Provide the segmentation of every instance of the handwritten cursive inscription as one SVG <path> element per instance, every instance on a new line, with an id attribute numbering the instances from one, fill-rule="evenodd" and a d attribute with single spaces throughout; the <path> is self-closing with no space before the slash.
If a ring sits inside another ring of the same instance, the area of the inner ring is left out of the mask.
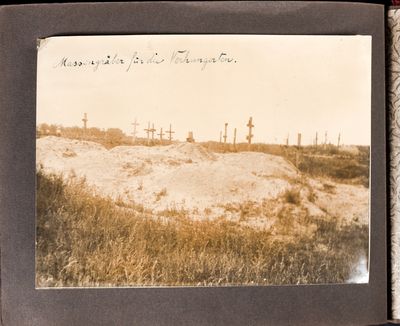
<path id="1" fill-rule="evenodd" d="M 125 64 L 125 60 L 121 58 L 118 57 L 118 54 L 116 54 L 112 57 L 109 55 L 105 56 L 107 57 L 103 59 L 77 60 L 71 59 L 68 57 L 63 57 L 57 64 L 52 67 L 55 68 L 71 68 L 84 67 L 88 67 L 88 66 L 93 68 L 93 71 L 97 71 L 99 67 L 99 66 L 106 65 L 123 65 Z"/>
<path id="2" fill-rule="evenodd" d="M 191 56 L 190 50 L 178 50 L 173 52 L 169 63 L 178 64 L 201 64 L 201 70 L 204 70 L 208 64 L 227 63 L 236 63 L 236 60 L 234 58 L 228 57 L 227 53 L 224 52 L 220 52 L 219 55 L 212 57 L 199 57 Z"/>
<path id="3" fill-rule="evenodd" d="M 233 64 L 237 62 L 237 60 L 226 52 L 222 51 L 218 52 L 216 55 L 208 56 L 197 56 L 192 54 L 190 50 L 185 49 L 181 50 L 175 50 L 168 55 L 163 56 L 157 52 L 149 53 L 140 53 L 137 51 L 133 52 L 131 56 L 122 56 L 117 53 L 113 55 L 107 55 L 103 58 L 76 59 L 65 56 L 58 60 L 53 66 L 53 68 L 62 68 L 79 69 L 90 68 L 94 72 L 98 71 L 100 67 L 107 66 L 122 66 L 126 73 L 134 69 L 135 66 L 153 65 L 199 65 L 201 71 L 205 70 L 209 65 L 228 64 Z"/>
<path id="4" fill-rule="evenodd" d="M 145 57 L 141 57 L 138 52 L 135 52 L 131 57 L 129 63 L 129 64 L 126 70 L 128 72 L 131 68 L 134 65 L 153 64 L 160 64 L 164 62 L 164 59 L 159 56 L 157 52 L 146 58 Z"/>

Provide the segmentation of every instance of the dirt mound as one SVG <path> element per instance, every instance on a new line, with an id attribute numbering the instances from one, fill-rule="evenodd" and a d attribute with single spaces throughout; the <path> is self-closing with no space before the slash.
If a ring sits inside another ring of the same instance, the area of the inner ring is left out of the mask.
<path id="1" fill-rule="evenodd" d="M 164 163 L 170 160 L 183 163 L 188 161 L 197 162 L 212 160 L 217 159 L 214 153 L 210 152 L 199 144 L 191 143 L 178 143 L 165 146 L 155 146 L 151 147 L 145 146 L 121 146 L 115 147 L 109 151 L 121 158 L 125 158 L 133 160 L 138 157 L 146 159 L 154 163 Z"/>
<path id="2" fill-rule="evenodd" d="M 248 199 L 260 200 L 264 198 L 275 196 L 289 185 L 287 178 L 294 177 L 297 172 L 281 157 L 259 153 L 245 153 L 217 154 L 210 152 L 200 145 L 191 143 L 178 143 L 167 146 L 121 146 L 108 150 L 99 144 L 56 137 L 46 137 L 37 140 L 37 162 L 53 172 L 62 172 L 68 175 L 71 171 L 78 176 L 85 176 L 88 181 L 98 187 L 101 192 L 113 196 L 124 196 L 128 199 L 143 203 L 153 208 L 164 209 L 173 207 L 198 208 L 203 209 L 217 204 Z"/>
<path id="3" fill-rule="evenodd" d="M 71 151 L 74 152 L 83 152 L 85 153 L 93 151 L 97 152 L 102 151 L 107 151 L 103 145 L 94 142 L 84 141 L 53 136 L 48 136 L 37 140 L 37 154 L 43 154 L 47 156 L 61 156 L 63 153 Z"/>
<path id="4" fill-rule="evenodd" d="M 191 212 L 192 216 L 204 216 L 204 211 L 209 216 L 216 217 L 227 214 L 226 207 L 243 207 L 242 203 L 255 203 L 253 208 L 270 200 L 275 215 L 286 204 L 283 198 L 285 192 L 299 190 L 299 206 L 313 216 L 328 214 L 332 216 L 340 216 L 344 219 L 368 223 L 368 189 L 356 186 L 324 183 L 324 181 L 307 178 L 299 173 L 296 168 L 282 157 L 254 152 L 248 152 L 217 154 L 210 152 L 199 144 L 189 143 L 177 143 L 166 146 L 121 146 L 108 150 L 98 143 L 54 137 L 45 137 L 37 140 L 37 163 L 44 167 L 45 171 L 63 173 L 66 177 L 70 176 L 85 177 L 90 185 L 96 187 L 101 194 L 140 204 L 149 209 L 159 212 L 171 209 L 183 209 Z M 244 213 L 237 209 L 232 216 L 239 218 Z"/>
<path id="5" fill-rule="evenodd" d="M 194 143 L 178 143 L 167 147 L 167 151 L 169 151 L 173 153 L 178 153 L 184 156 L 188 159 L 190 159 L 194 161 L 216 160 L 217 158 L 215 154 L 209 151 L 202 146 L 198 144 Z"/>

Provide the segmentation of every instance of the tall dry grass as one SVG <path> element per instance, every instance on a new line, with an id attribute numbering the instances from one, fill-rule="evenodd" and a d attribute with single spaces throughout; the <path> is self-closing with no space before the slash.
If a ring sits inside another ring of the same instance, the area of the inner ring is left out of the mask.
<path id="1" fill-rule="evenodd" d="M 201 145 L 209 150 L 222 153 L 227 152 L 240 152 L 249 150 L 283 157 L 295 165 L 304 174 L 314 177 L 322 177 L 331 179 L 336 182 L 362 185 L 368 188 L 369 184 L 370 146 L 357 146 L 358 154 L 342 151 L 333 145 L 309 146 L 304 146 L 300 148 L 296 146 L 287 146 L 272 144 L 264 144 L 260 143 L 252 144 L 249 148 L 248 144 L 240 143 L 235 147 L 231 144 L 221 144 L 217 142 L 205 142 Z"/>
<path id="2" fill-rule="evenodd" d="M 292 216 L 291 210 L 281 211 L 280 222 L 288 233 L 274 234 L 267 230 L 257 229 L 224 219 L 199 221 L 188 219 L 184 211 L 168 211 L 162 219 L 137 204 L 120 205 L 108 198 L 102 198 L 88 188 L 83 180 L 70 179 L 66 182 L 60 175 L 46 175 L 40 169 L 37 173 L 37 221 L 36 280 L 37 286 L 144 286 L 173 285 L 262 285 L 299 284 L 343 282 L 348 278 L 359 255 L 368 251 L 368 227 L 357 225 L 340 226 L 334 218 L 323 218 L 309 219 L 305 217 L 301 222 L 304 226 L 313 225 L 316 232 L 290 237 L 292 222 L 297 216 Z"/>

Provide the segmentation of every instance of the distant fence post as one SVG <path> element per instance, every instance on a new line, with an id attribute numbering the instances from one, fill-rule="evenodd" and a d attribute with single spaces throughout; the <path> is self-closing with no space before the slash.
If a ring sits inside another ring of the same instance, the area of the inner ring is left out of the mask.
<path id="1" fill-rule="evenodd" d="M 236 150 L 236 142 L 237 128 L 234 128 L 234 132 L 233 143 L 234 150 Z"/>

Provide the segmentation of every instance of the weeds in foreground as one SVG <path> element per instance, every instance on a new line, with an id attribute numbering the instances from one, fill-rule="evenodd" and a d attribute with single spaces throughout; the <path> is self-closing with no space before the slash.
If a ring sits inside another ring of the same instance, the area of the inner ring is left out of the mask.
<path id="1" fill-rule="evenodd" d="M 283 196 L 286 202 L 292 204 L 299 205 L 301 201 L 300 190 L 292 188 L 293 189 L 288 189 L 284 192 Z"/>
<path id="2" fill-rule="evenodd" d="M 160 201 L 161 198 L 167 195 L 167 190 L 164 186 L 164 188 L 159 191 L 160 192 L 155 193 L 156 201 Z"/>
<path id="3" fill-rule="evenodd" d="M 353 266 L 361 252 L 368 253 L 368 227 L 357 225 L 340 226 L 335 219 L 318 218 L 312 219 L 303 218 L 304 223 L 313 223 L 316 231 L 309 235 L 287 238 L 275 235 L 269 231 L 249 227 L 223 219 L 198 221 L 192 220 L 178 210 L 162 222 L 140 209 L 118 207 L 111 199 L 103 198 L 90 191 L 83 183 L 76 180 L 64 181 L 61 176 L 45 175 L 40 169 L 37 173 L 37 235 L 36 258 L 36 286 L 86 286 L 207 285 L 260 285 L 299 284 L 343 282 L 351 275 Z M 287 209 L 284 219 L 295 219 Z"/>

